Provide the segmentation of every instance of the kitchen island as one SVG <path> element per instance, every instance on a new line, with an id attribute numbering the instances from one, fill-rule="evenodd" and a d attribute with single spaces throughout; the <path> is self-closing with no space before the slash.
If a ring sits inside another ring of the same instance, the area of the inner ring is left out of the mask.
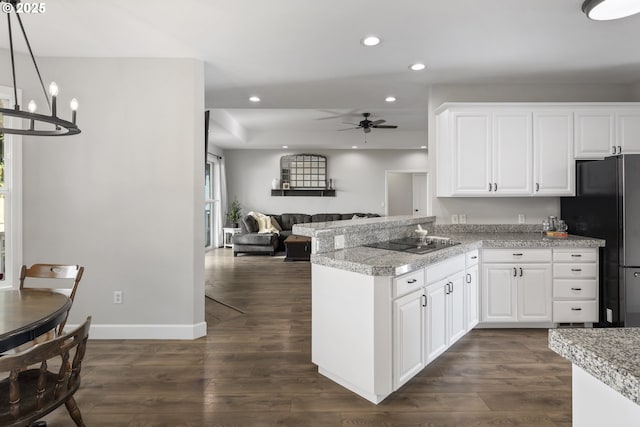
<path id="1" fill-rule="evenodd" d="M 634 426 L 640 424 L 640 328 L 603 328 L 599 329 L 557 329 L 549 331 L 549 348 L 572 362 L 572 407 L 574 427 L 601 426 Z"/>
<path id="2" fill-rule="evenodd" d="M 597 269 L 597 248 L 605 243 L 601 240 L 571 236 L 567 239 L 546 239 L 532 226 L 471 226 L 460 229 L 436 225 L 433 218 L 393 217 L 297 225 L 292 232 L 312 237 L 312 359 L 320 373 L 374 403 L 378 403 L 408 381 L 480 322 L 480 312 L 487 306 L 491 315 L 487 318 L 507 327 L 512 321 L 519 322 L 519 327 L 552 325 L 552 305 L 561 309 L 570 301 L 552 301 L 552 272 L 553 258 L 561 263 L 573 256 L 585 261 L 585 270 L 593 274 Z M 460 244 L 424 254 L 400 252 L 364 246 L 370 243 L 411 236 L 418 225 L 439 236 L 450 238 Z M 488 261 L 494 261 L 483 286 L 493 280 L 496 284 L 495 289 L 482 289 L 484 294 L 481 299 L 480 255 L 483 250 Z M 597 303 L 595 294 L 591 302 L 575 309 L 594 314 Z M 558 267 L 558 272 L 575 270 L 578 277 L 583 270 L 567 263 Z M 588 277 L 594 294 L 598 279 Z M 592 322 L 576 317 L 575 321 Z M 508 260 L 514 264 L 499 263 Z"/>

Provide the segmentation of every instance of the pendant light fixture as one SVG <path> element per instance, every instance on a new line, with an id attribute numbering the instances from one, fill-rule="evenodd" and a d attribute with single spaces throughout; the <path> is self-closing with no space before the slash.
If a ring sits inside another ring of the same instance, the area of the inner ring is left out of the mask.
<path id="1" fill-rule="evenodd" d="M 635 14 L 640 13 L 640 1 L 636 0 L 585 0 L 582 6 L 583 11 L 591 20 L 613 20 L 627 17 Z"/>
<path id="2" fill-rule="evenodd" d="M 70 101 L 71 117 L 71 122 L 57 117 L 57 98 L 59 89 L 56 83 L 52 82 L 49 86 L 49 94 L 47 94 L 41 75 L 29 42 L 20 16 L 18 12 L 20 0 L 0 0 L 0 5 L 7 18 L 11 68 L 13 82 L 14 108 L 0 108 L 0 115 L 28 120 L 30 125 L 26 128 L 18 127 L 5 127 L 4 121 L 0 129 L 0 133 L 39 136 L 52 136 L 73 135 L 81 132 L 76 123 L 76 114 L 79 104 L 75 98 Z M 37 114 L 37 105 L 33 99 L 27 105 L 27 111 L 21 110 L 18 102 L 12 26 L 12 12 L 17 21 L 23 36 L 51 114 Z"/>

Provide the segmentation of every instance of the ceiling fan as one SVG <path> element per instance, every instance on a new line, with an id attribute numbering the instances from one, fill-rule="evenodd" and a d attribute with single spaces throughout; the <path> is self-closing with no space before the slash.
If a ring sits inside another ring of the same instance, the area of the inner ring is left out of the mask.
<path id="1" fill-rule="evenodd" d="M 370 133 L 372 128 L 379 129 L 395 129 L 399 127 L 396 125 L 383 125 L 387 121 L 382 119 L 373 121 L 369 120 L 370 113 L 366 112 L 362 113 L 364 120 L 360 121 L 358 124 L 345 122 L 347 124 L 355 125 L 357 127 L 352 127 L 343 129 L 339 129 L 339 131 L 349 130 L 354 129 L 363 129 L 364 133 Z"/>

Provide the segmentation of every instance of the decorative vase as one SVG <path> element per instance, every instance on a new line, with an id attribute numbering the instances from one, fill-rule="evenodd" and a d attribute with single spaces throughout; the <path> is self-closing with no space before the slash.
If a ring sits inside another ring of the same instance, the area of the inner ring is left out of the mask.
<path id="1" fill-rule="evenodd" d="M 333 189 L 333 180 L 330 178 L 328 181 L 328 189 Z"/>
<path id="2" fill-rule="evenodd" d="M 272 181 L 271 185 L 273 190 L 275 190 L 279 189 L 280 186 L 279 181 L 277 178 L 274 178 Z"/>

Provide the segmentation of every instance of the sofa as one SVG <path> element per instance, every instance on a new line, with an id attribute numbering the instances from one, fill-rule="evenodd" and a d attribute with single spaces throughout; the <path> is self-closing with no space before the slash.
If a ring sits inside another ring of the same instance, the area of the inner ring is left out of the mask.
<path id="1" fill-rule="evenodd" d="M 323 213 L 311 215 L 296 213 L 284 213 L 279 215 L 265 214 L 273 219 L 272 222 L 276 228 L 282 228 L 278 233 L 258 233 L 258 225 L 254 218 L 250 215 L 243 217 L 239 224 L 241 229 L 240 233 L 236 234 L 232 237 L 234 257 L 240 253 L 251 254 L 268 254 L 272 256 L 279 251 L 284 251 L 284 240 L 292 234 L 292 228 L 294 224 L 349 220 L 355 217 L 365 218 L 374 217 L 378 217 L 381 215 L 368 213 L 351 213 L 345 214 Z"/>

